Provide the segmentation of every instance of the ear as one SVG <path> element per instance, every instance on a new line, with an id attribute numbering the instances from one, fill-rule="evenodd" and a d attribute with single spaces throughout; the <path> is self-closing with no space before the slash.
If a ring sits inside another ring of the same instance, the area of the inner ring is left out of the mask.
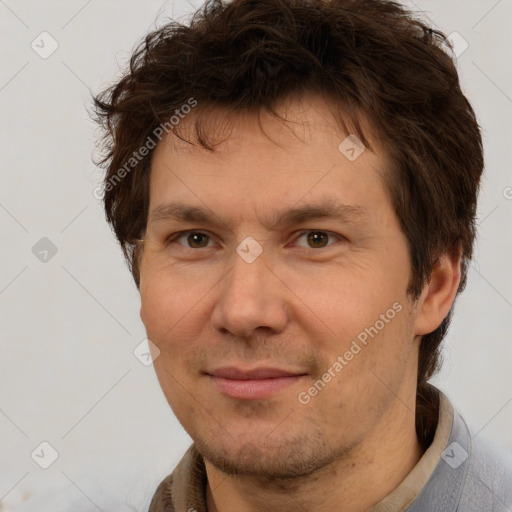
<path id="1" fill-rule="evenodd" d="M 434 265 L 429 282 L 425 285 L 421 295 L 418 301 L 418 314 L 415 321 L 415 335 L 424 335 L 433 332 L 441 323 L 448 314 L 456 296 L 460 281 L 461 275 L 460 267 L 461 265 L 461 250 L 460 246 L 456 246 L 440 256 Z"/>

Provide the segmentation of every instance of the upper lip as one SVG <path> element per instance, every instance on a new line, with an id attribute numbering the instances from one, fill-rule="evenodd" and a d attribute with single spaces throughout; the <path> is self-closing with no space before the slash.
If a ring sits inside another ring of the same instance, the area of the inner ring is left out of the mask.
<path id="1" fill-rule="evenodd" d="M 214 376 L 224 378 L 238 380 L 262 379 L 305 375 L 300 372 L 288 371 L 283 369 L 270 367 L 261 367 L 247 370 L 243 370 L 235 367 L 222 367 L 206 373 Z"/>

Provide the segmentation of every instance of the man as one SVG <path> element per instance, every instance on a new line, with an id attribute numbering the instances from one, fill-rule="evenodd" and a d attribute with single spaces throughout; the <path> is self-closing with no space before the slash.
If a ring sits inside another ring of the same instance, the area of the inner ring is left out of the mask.
<path id="1" fill-rule="evenodd" d="M 158 379 L 171 408 L 194 442 L 174 471 L 157 488 L 149 512 L 182 511 L 426 511 L 510 510 L 512 506 L 512 463 L 471 437 L 465 423 L 442 393 L 427 382 L 438 367 L 439 346 L 446 333 L 455 297 L 464 288 L 475 232 L 476 201 L 483 164 L 481 136 L 473 110 L 460 89 L 454 64 L 443 46 L 444 36 L 418 21 L 399 4 L 382 0 L 235 0 L 230 3 L 208 2 L 187 27 L 172 23 L 148 35 L 132 57 L 130 71 L 118 83 L 95 99 L 96 111 L 106 130 L 104 201 L 107 216 L 124 251 L 141 295 L 141 318 L 147 330 Z"/>

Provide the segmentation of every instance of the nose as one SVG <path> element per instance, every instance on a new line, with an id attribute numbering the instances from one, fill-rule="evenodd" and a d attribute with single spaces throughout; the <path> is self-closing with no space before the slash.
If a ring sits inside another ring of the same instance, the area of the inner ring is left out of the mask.
<path id="1" fill-rule="evenodd" d="M 217 289 L 218 297 L 212 313 L 212 325 L 215 330 L 223 334 L 230 334 L 239 337 L 250 338 L 262 329 L 268 332 L 279 332 L 284 330 L 289 319 L 285 286 L 267 264 L 263 255 L 259 256 L 254 262 L 248 263 L 235 253 L 231 270 L 224 278 Z"/>

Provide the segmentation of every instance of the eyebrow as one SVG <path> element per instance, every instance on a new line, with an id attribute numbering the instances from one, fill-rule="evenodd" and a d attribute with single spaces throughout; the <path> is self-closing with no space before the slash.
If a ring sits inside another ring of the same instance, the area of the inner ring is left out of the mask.
<path id="1" fill-rule="evenodd" d="M 333 198 L 321 201 L 317 204 L 306 204 L 290 208 L 286 210 L 272 212 L 267 222 L 264 223 L 268 229 L 274 230 L 282 226 L 305 223 L 310 220 L 319 219 L 333 219 L 343 223 L 360 224 L 368 220 L 366 208 L 359 205 L 343 204 Z M 174 221 L 194 223 L 202 223 L 217 226 L 223 225 L 230 229 L 234 228 L 230 223 L 222 221 L 214 212 L 206 208 L 178 202 L 172 202 L 157 206 L 150 212 L 148 222 L 155 223 Z"/>

